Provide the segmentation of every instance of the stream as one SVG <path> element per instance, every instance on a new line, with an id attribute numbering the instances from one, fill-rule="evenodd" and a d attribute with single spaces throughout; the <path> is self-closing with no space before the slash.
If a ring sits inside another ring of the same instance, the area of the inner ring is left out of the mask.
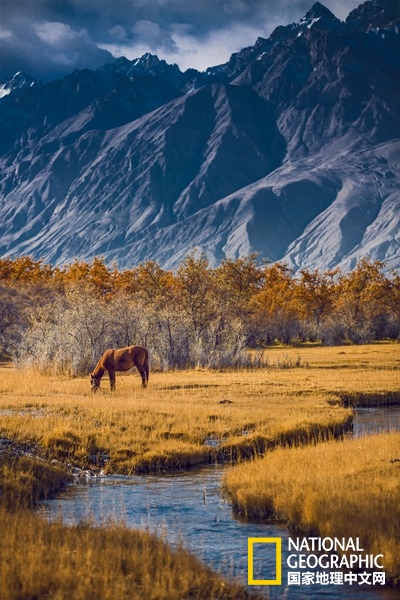
<path id="1" fill-rule="evenodd" d="M 262 538 L 278 537 L 282 539 L 282 557 L 283 573 L 281 586 L 254 586 L 254 590 L 274 599 L 285 599 L 320 598 L 328 600 L 352 599 L 357 600 L 393 600 L 399 597 L 399 592 L 380 585 L 338 584 L 288 585 L 286 562 L 290 535 L 286 527 L 280 524 L 255 522 L 239 519 L 234 516 L 228 502 L 221 497 L 220 490 L 224 472 L 229 466 L 220 464 L 176 473 L 140 475 L 131 477 L 113 476 L 79 478 L 56 498 L 42 503 L 39 510 L 49 519 L 62 518 L 65 524 L 76 523 L 84 519 L 90 519 L 98 525 L 110 519 L 120 521 L 133 528 L 145 529 L 161 536 L 173 546 L 181 543 L 205 563 L 229 578 L 236 578 L 247 585 L 247 545 L 249 537 Z M 393 430 L 400 430 L 400 406 L 377 408 L 358 408 L 355 412 L 352 436 L 358 436 Z M 274 552 L 273 558 L 254 555 L 254 574 L 260 570 L 259 561 L 275 559 L 275 544 L 264 545 L 267 553 Z M 264 579 L 258 574 L 255 579 Z"/>

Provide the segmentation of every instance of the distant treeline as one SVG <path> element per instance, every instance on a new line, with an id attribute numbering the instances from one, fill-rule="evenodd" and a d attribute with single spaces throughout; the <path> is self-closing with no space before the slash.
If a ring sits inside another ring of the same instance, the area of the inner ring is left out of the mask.
<path id="1" fill-rule="evenodd" d="M 285 264 L 261 262 L 255 253 L 236 260 L 225 259 L 217 268 L 211 268 L 204 254 L 194 252 L 187 257 L 175 271 L 163 269 L 157 262 L 149 261 L 125 270 L 107 266 L 102 258 L 96 258 L 90 263 L 77 260 L 63 267 L 55 267 L 27 256 L 0 259 L 0 348 L 22 364 L 32 364 L 42 368 L 77 374 L 89 369 L 106 347 L 120 347 L 134 343 L 146 345 L 150 349 L 154 368 L 179 368 L 199 365 L 215 367 L 256 366 L 258 354 L 247 349 L 263 348 L 277 341 L 287 344 L 300 341 L 318 341 L 324 344 L 361 343 L 384 339 L 400 339 L 400 276 L 394 272 L 388 277 L 383 273 L 384 263 L 363 258 L 352 272 L 343 273 L 338 269 L 323 272 L 304 270 L 295 276 Z"/>

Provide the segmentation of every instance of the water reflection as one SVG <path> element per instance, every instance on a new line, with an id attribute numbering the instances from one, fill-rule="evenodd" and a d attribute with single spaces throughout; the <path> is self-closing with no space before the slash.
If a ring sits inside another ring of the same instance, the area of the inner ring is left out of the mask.
<path id="1" fill-rule="evenodd" d="M 174 474 L 138 476 L 129 478 L 120 476 L 91 478 L 85 483 L 79 481 L 61 496 L 43 505 L 42 510 L 50 519 L 62 515 L 64 522 L 73 524 L 87 517 L 98 523 L 103 523 L 109 519 L 120 520 L 130 527 L 143 528 L 163 536 L 174 546 L 181 542 L 191 551 L 216 570 L 231 578 L 236 577 L 247 584 L 247 541 L 249 537 L 282 537 L 283 564 L 286 564 L 289 533 L 284 526 L 268 523 L 251 522 L 235 519 L 229 505 L 220 495 L 220 486 L 226 466 L 217 465 Z M 287 575 L 285 571 L 282 586 L 254 587 L 275 599 L 322 598 L 328 600 L 351 599 L 359 600 L 390 599 L 398 598 L 398 593 L 381 587 L 370 589 L 366 585 L 360 586 L 339 585 L 285 586 Z M 383 430 L 400 429 L 400 406 L 387 409 L 358 409 L 354 423 L 354 432 L 356 436 Z M 255 570 L 259 568 L 255 563 Z"/>

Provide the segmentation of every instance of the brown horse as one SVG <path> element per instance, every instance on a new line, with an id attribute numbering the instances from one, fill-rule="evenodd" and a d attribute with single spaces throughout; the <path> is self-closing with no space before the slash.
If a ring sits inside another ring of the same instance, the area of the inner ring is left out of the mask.
<path id="1" fill-rule="evenodd" d="M 135 345 L 120 349 L 107 349 L 90 375 L 90 381 L 92 392 L 96 392 L 100 385 L 100 381 L 106 370 L 109 377 L 111 391 L 115 390 L 115 371 L 127 371 L 135 365 L 141 376 L 142 380 L 142 387 L 147 387 L 149 376 L 148 351 L 143 347 Z"/>

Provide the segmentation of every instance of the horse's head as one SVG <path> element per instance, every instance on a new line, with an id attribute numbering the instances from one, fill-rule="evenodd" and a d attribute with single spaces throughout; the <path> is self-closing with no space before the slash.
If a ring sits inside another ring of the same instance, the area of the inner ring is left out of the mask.
<path id="1" fill-rule="evenodd" d="M 101 378 L 100 377 L 96 377 L 93 373 L 90 373 L 90 383 L 92 392 L 94 393 L 98 390 L 100 386 L 100 382 Z"/>

